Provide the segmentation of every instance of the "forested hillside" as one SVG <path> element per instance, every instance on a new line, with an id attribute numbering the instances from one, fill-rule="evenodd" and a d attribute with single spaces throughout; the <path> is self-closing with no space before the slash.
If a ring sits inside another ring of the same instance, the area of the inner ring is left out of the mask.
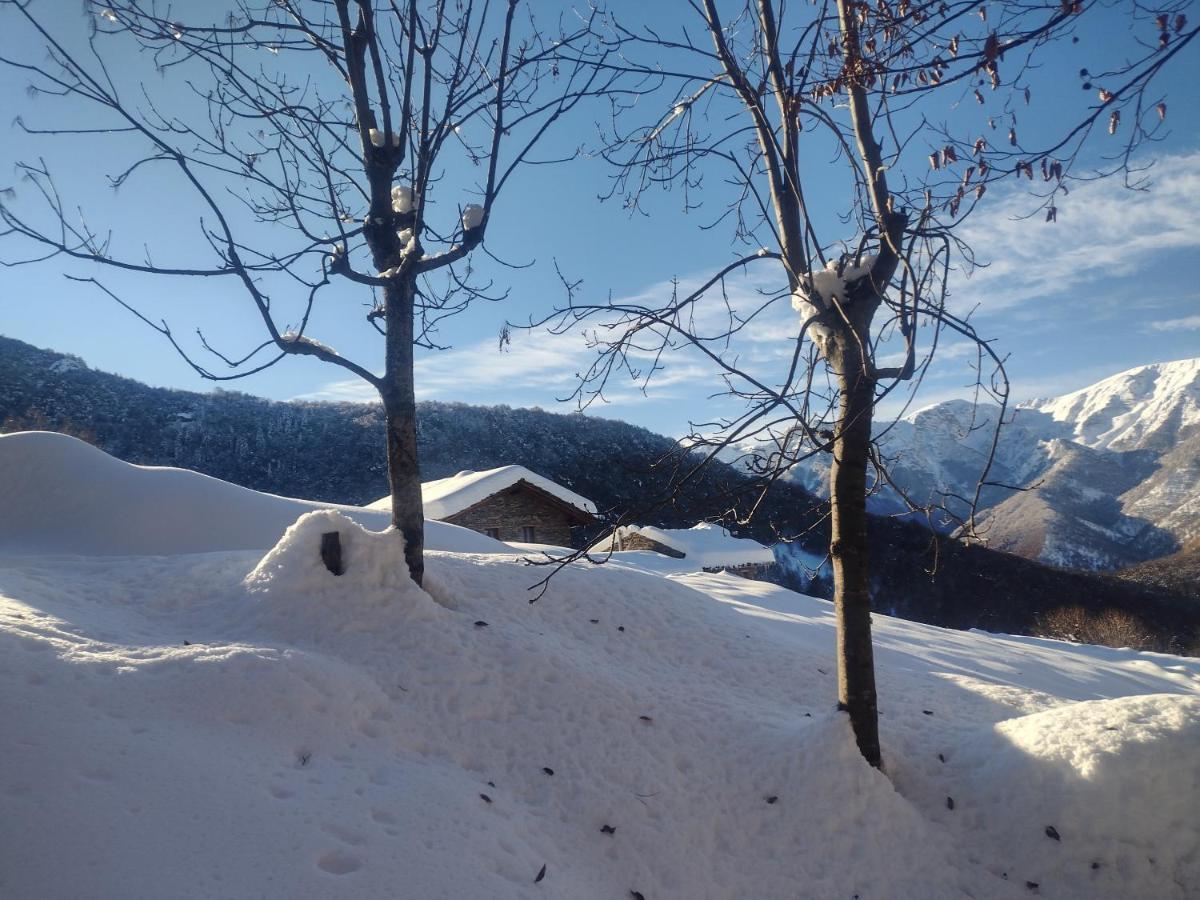
<path id="1" fill-rule="evenodd" d="M 136 381 L 92 370 L 81 360 L 0 337 L 0 420 L 8 431 L 35 428 L 72 432 L 127 462 L 188 468 L 259 490 L 318 500 L 356 504 L 373 501 L 387 492 L 383 422 L 378 406 L 351 403 L 275 402 L 224 389 L 205 394 L 148 387 Z M 419 430 L 424 479 L 441 478 L 465 470 L 520 463 L 593 499 L 604 511 L 625 510 L 633 498 L 665 496 L 672 466 L 657 464 L 679 450 L 672 440 L 620 421 L 502 406 L 480 407 L 454 403 L 420 403 Z M 687 518 L 715 514 L 711 508 L 697 509 L 694 490 L 691 499 L 661 510 L 664 524 L 682 524 Z M 702 480 L 705 497 L 744 480 L 720 464 Z M 807 492 L 788 487 L 781 492 L 800 506 L 813 506 Z"/>
<path id="2" fill-rule="evenodd" d="M 187 468 L 255 489 L 301 498 L 356 504 L 372 501 L 387 493 L 382 419 L 376 406 L 345 403 L 275 402 L 228 390 L 205 394 L 157 388 L 89 368 L 82 360 L 0 337 L 0 430 L 48 429 L 76 434 L 126 462 Z M 879 517 L 872 520 L 874 602 L 877 609 L 914 620 L 950 626 L 1071 637 L 1080 613 L 1085 618 L 1114 611 L 1122 617 L 1121 642 L 1142 647 L 1200 652 L 1200 625 L 1196 604 L 1171 588 L 1054 568 L 934 535 L 920 526 Z M 743 508 L 757 495 L 751 482 L 730 467 L 717 463 L 677 493 L 672 484 L 680 471 L 678 445 L 670 439 L 619 421 L 539 410 L 429 402 L 420 405 L 419 436 L 426 480 L 509 463 L 526 466 L 594 500 L 602 511 L 615 515 L 634 508 L 646 523 L 677 527 Z M 798 535 L 797 552 L 778 550 L 789 583 L 808 583 L 801 563 L 818 560 L 829 542 L 822 504 L 796 484 L 773 484 L 751 527 L 735 529 L 767 543 Z"/>

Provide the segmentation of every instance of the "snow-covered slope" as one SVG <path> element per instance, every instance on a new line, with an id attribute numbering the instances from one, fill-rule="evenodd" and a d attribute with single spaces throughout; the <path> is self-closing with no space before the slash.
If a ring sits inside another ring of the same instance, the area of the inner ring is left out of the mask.
<path id="1" fill-rule="evenodd" d="M 1090 570 L 1113 570 L 1172 551 L 1177 544 L 1168 531 L 1133 514 L 1123 495 L 1141 485 L 1154 470 L 1153 458 L 1145 454 L 1093 450 L 1066 440 L 1054 439 L 1038 446 L 1047 467 L 1038 474 L 1035 487 L 1009 496 L 986 511 L 979 526 L 991 547 L 1071 568 Z"/>
<path id="2" fill-rule="evenodd" d="M 270 549 L 152 556 L 70 555 L 70 540 L 44 529 L 0 563 L 0 897 L 559 898 L 986 898 L 1188 898 L 1200 889 L 1200 661 L 934 628 L 876 615 L 875 622 L 886 774 L 863 764 L 843 715 L 833 710 L 835 625 L 830 604 L 730 575 L 654 575 L 620 564 L 564 569 L 532 605 L 528 587 L 545 575 L 510 553 L 430 552 L 425 592 L 404 577 L 403 546 L 396 532 L 367 532 L 336 508 L 309 511 Z M 169 534 L 180 515 L 171 483 L 79 453 L 62 457 L 83 479 L 118 478 L 106 501 L 77 504 L 74 537 L 120 526 L 112 510 L 141 510 L 123 549 L 161 552 L 154 526 Z M 41 507 L 31 489 L 3 508 L 6 518 L 32 523 L 66 508 L 59 500 Z M 341 531 L 347 572 L 335 577 L 319 561 L 320 535 Z M 195 508 L 220 510 L 221 482 L 190 481 L 186 498 Z M 226 504 L 228 519 L 250 516 L 264 494 Z M 206 527 L 224 532 L 232 523 L 211 512 Z"/>
<path id="3" fill-rule="evenodd" d="M 388 513 L 294 499 L 260 493 L 188 470 L 129 465 L 75 438 L 51 432 L 21 432 L 0 436 L 0 553 L 29 551 L 98 554 L 171 554 L 271 547 L 298 516 L 317 509 L 337 508 L 366 527 L 382 530 L 390 524 Z M 507 545 L 460 527 L 434 521 L 426 521 L 426 544 L 429 548 L 473 552 L 513 552 Z"/>
<path id="4" fill-rule="evenodd" d="M 997 547 L 1022 538 L 1022 532 L 1041 529 L 1049 535 L 1036 557 L 1049 562 L 1086 568 L 1115 569 L 1167 554 L 1200 534 L 1200 358 L 1134 368 L 1057 399 L 1029 402 L 1018 411 L 1017 421 L 1048 419 L 1042 442 L 1032 445 L 1013 440 L 1007 452 L 1022 452 L 1046 466 L 1035 478 L 1049 514 L 1040 520 L 1012 514 L 1022 503 L 1020 498 L 1005 499 L 992 510 L 988 519 Z"/>
<path id="5" fill-rule="evenodd" d="M 1002 434 L 989 480 L 998 484 L 1036 489 L 1035 496 L 998 487 L 985 488 L 979 499 L 989 544 L 1058 565 L 1092 569 L 1115 569 L 1162 555 L 1200 534 L 1200 362 L 1199 358 L 1138 367 L 1057 399 L 1031 401 L 1014 410 Z M 956 400 L 940 403 L 910 414 L 888 430 L 881 443 L 896 481 L 914 500 L 942 502 L 958 517 L 966 514 L 967 506 L 989 452 L 999 408 Z M 815 460 L 796 476 L 811 489 L 822 489 L 827 481 L 827 462 Z M 884 489 L 871 499 L 876 512 L 901 513 L 905 507 L 894 492 Z M 954 528 L 953 516 L 941 523 Z"/>
<path id="6" fill-rule="evenodd" d="M 1198 666 L 1171 657 L 953 632 L 876 617 L 887 777 L 864 766 L 832 701 L 834 624 L 829 604 L 731 576 L 664 578 L 611 567 L 568 570 L 534 606 L 526 589 L 536 575 L 509 556 L 430 555 L 428 595 L 403 582 L 401 549 L 393 536 L 361 533 L 334 511 L 304 519 L 271 554 L 232 553 L 134 559 L 34 557 L 0 563 L 0 669 L 5 677 L 0 888 L 6 896 L 562 898 L 647 898 L 1025 897 L 1032 881 L 1048 896 L 1185 898 L 1200 885 L 1195 803 L 1200 776 Z M 347 535 L 349 571 L 340 580 L 321 569 L 313 547 L 330 527 Z"/>

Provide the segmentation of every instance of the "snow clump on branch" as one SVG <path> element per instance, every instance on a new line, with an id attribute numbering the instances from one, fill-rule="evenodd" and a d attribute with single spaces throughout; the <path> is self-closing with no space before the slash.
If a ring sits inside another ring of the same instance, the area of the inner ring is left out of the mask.
<path id="1" fill-rule="evenodd" d="M 823 270 L 809 271 L 803 280 L 812 286 L 806 289 L 803 285 L 793 294 L 792 305 L 804 322 L 810 322 L 809 331 L 814 338 L 819 340 L 829 336 L 830 330 L 825 326 L 812 321 L 823 312 L 834 307 L 834 303 L 844 304 L 849 300 L 847 286 L 870 274 L 876 260 L 876 256 L 867 254 L 856 264 L 830 259 Z"/>
<path id="2" fill-rule="evenodd" d="M 405 214 L 412 211 L 414 207 L 414 194 L 412 188 L 408 186 L 398 185 L 392 188 L 392 205 L 393 211 L 399 214 Z"/>
<path id="3" fill-rule="evenodd" d="M 300 344 L 315 348 L 336 356 L 340 355 L 334 348 L 316 339 L 301 334 L 294 330 L 288 330 L 280 335 L 280 338 L 283 342 L 295 344 Z"/>
<path id="4" fill-rule="evenodd" d="M 376 128 L 370 128 L 368 132 L 369 141 L 373 147 L 381 148 L 387 145 L 386 133 Z M 391 143 L 393 147 L 400 147 L 401 135 L 397 133 L 393 133 Z M 273 51 L 278 53 L 278 50 Z"/>
<path id="5" fill-rule="evenodd" d="M 462 224 L 464 231 L 469 231 L 479 227 L 482 224 L 484 216 L 484 207 L 478 204 L 469 204 L 464 209 L 462 215 Z"/>

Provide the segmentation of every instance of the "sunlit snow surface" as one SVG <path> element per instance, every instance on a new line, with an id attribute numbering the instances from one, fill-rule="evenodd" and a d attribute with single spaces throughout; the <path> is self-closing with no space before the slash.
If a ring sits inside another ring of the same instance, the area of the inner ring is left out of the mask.
<path id="1" fill-rule="evenodd" d="M 621 562 L 563 570 L 534 604 L 529 587 L 548 573 L 511 553 L 430 552 L 426 592 L 405 580 L 399 536 L 365 531 L 338 510 L 317 509 L 296 523 L 273 549 L 145 556 L 62 555 L 62 545 L 0 547 L 0 897 L 185 897 L 618 898 L 689 898 L 1190 897 L 1200 891 L 1200 660 L 953 631 L 875 616 L 886 776 L 861 763 L 844 719 L 834 711 L 833 620 L 829 604 L 731 575 L 652 575 Z M 341 530 L 348 572 L 335 578 L 318 561 L 319 534 Z M 229 519 L 250 516 L 262 496 L 247 491 L 225 501 Z M 123 521 L 93 503 L 86 526 L 119 532 Z M 41 509 L 8 505 L 2 513 L 38 530 Z M 187 512 L 159 500 L 163 521 Z M 73 456 L 76 465 L 101 465 L 105 456 Z M 132 475 L 122 491 L 144 490 Z"/>

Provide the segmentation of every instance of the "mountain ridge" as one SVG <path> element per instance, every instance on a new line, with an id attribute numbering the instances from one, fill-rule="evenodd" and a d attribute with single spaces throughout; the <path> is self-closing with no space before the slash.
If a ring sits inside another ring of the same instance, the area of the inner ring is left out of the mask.
<path id="1" fill-rule="evenodd" d="M 1170 554 L 1200 534 L 1200 357 L 1134 367 L 1059 397 L 1027 401 L 1014 408 L 1004 424 L 978 508 L 978 529 L 991 547 L 1062 567 L 1102 571 L 1115 570 Z M 1000 407 L 952 399 L 926 406 L 891 424 L 880 442 L 880 455 L 889 462 L 889 476 L 910 497 L 920 503 L 943 504 L 948 512 L 934 525 L 951 531 L 970 514 L 968 503 L 991 452 L 992 435 Z M 896 491 L 884 486 L 871 497 L 871 509 L 878 514 L 905 515 L 909 509 Z M 828 463 L 816 458 L 799 467 L 795 480 L 816 493 L 823 487 Z"/>

